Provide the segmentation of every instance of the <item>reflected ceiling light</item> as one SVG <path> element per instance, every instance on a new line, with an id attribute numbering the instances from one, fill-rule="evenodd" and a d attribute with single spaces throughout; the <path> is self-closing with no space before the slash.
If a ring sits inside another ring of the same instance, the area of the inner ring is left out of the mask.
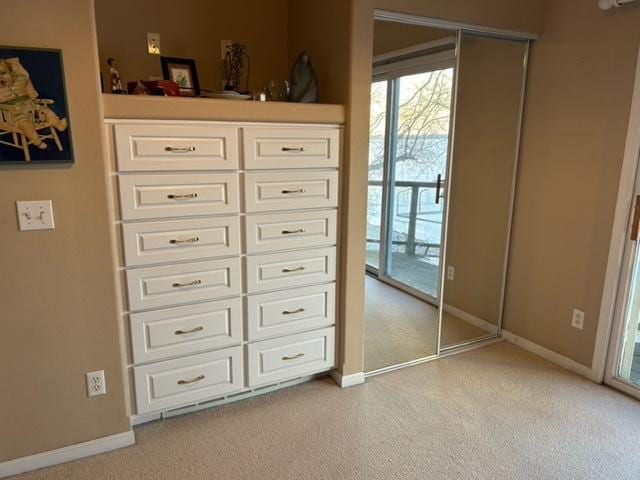
<path id="1" fill-rule="evenodd" d="M 629 3 L 635 2 L 637 0 L 599 0 L 598 3 L 600 9 L 604 10 L 608 10 L 613 7 L 619 7 Z"/>

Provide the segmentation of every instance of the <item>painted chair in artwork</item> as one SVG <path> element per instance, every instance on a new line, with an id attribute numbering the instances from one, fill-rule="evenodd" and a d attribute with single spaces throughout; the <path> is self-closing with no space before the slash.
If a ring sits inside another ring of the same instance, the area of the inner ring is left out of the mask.
<path id="1" fill-rule="evenodd" d="M 48 109 L 48 105 L 55 103 L 51 100 L 45 99 L 37 99 L 33 101 L 33 106 L 28 108 L 18 105 L 4 104 L 0 104 L 0 144 L 23 150 L 25 161 L 31 161 L 31 157 L 29 148 L 34 142 L 28 139 L 18 126 L 16 119 L 26 115 L 27 119 L 33 123 L 41 141 L 52 140 L 60 152 L 64 150 L 53 123 L 47 119 L 45 114 Z"/>

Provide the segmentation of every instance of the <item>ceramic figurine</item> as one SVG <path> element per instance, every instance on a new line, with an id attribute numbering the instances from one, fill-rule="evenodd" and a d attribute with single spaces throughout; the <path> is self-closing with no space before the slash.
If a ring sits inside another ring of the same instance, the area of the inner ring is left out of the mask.
<path id="1" fill-rule="evenodd" d="M 110 77 L 111 93 L 114 94 L 126 94 L 126 93 L 122 86 L 121 78 L 116 68 L 115 69 L 116 64 L 115 59 L 111 58 L 107 58 L 107 63 L 110 69 Z"/>
<path id="2" fill-rule="evenodd" d="M 303 50 L 298 56 L 292 68 L 291 75 L 291 90 L 290 99 L 293 102 L 308 103 L 316 103 L 318 100 L 318 94 L 317 79 L 309 53 Z"/>

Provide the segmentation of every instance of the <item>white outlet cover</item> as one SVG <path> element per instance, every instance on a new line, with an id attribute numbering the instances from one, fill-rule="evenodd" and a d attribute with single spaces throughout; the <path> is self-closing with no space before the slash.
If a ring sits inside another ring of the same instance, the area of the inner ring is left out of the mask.
<path id="1" fill-rule="evenodd" d="M 227 47 L 232 45 L 234 41 L 230 40 L 224 40 L 224 39 L 220 41 L 221 53 L 221 59 L 225 61 L 227 51 Z"/>
<path id="2" fill-rule="evenodd" d="M 160 35 L 159 33 L 155 33 L 147 32 L 147 51 L 149 55 L 161 55 Z"/>
<path id="3" fill-rule="evenodd" d="M 87 396 L 91 397 L 106 394 L 106 389 L 105 374 L 103 370 L 100 371 L 88 372 L 86 374 Z"/>
<path id="4" fill-rule="evenodd" d="M 572 321 L 571 325 L 575 328 L 582 330 L 584 327 L 584 321 L 585 315 L 584 311 L 582 311 L 578 309 L 574 309 L 573 312 Z"/>
<path id="5" fill-rule="evenodd" d="M 42 201 L 20 201 L 16 202 L 19 228 L 20 231 L 37 230 L 45 230 L 54 229 L 54 222 L 52 200 L 44 200 Z"/>

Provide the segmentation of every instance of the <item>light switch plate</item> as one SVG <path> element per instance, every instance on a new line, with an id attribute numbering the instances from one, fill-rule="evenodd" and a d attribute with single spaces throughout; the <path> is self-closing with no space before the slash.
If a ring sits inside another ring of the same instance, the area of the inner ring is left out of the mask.
<path id="1" fill-rule="evenodd" d="M 19 227 L 19 231 L 36 230 L 45 230 L 54 229 L 53 209 L 51 200 L 45 200 L 41 201 L 20 201 L 16 202 Z"/>

